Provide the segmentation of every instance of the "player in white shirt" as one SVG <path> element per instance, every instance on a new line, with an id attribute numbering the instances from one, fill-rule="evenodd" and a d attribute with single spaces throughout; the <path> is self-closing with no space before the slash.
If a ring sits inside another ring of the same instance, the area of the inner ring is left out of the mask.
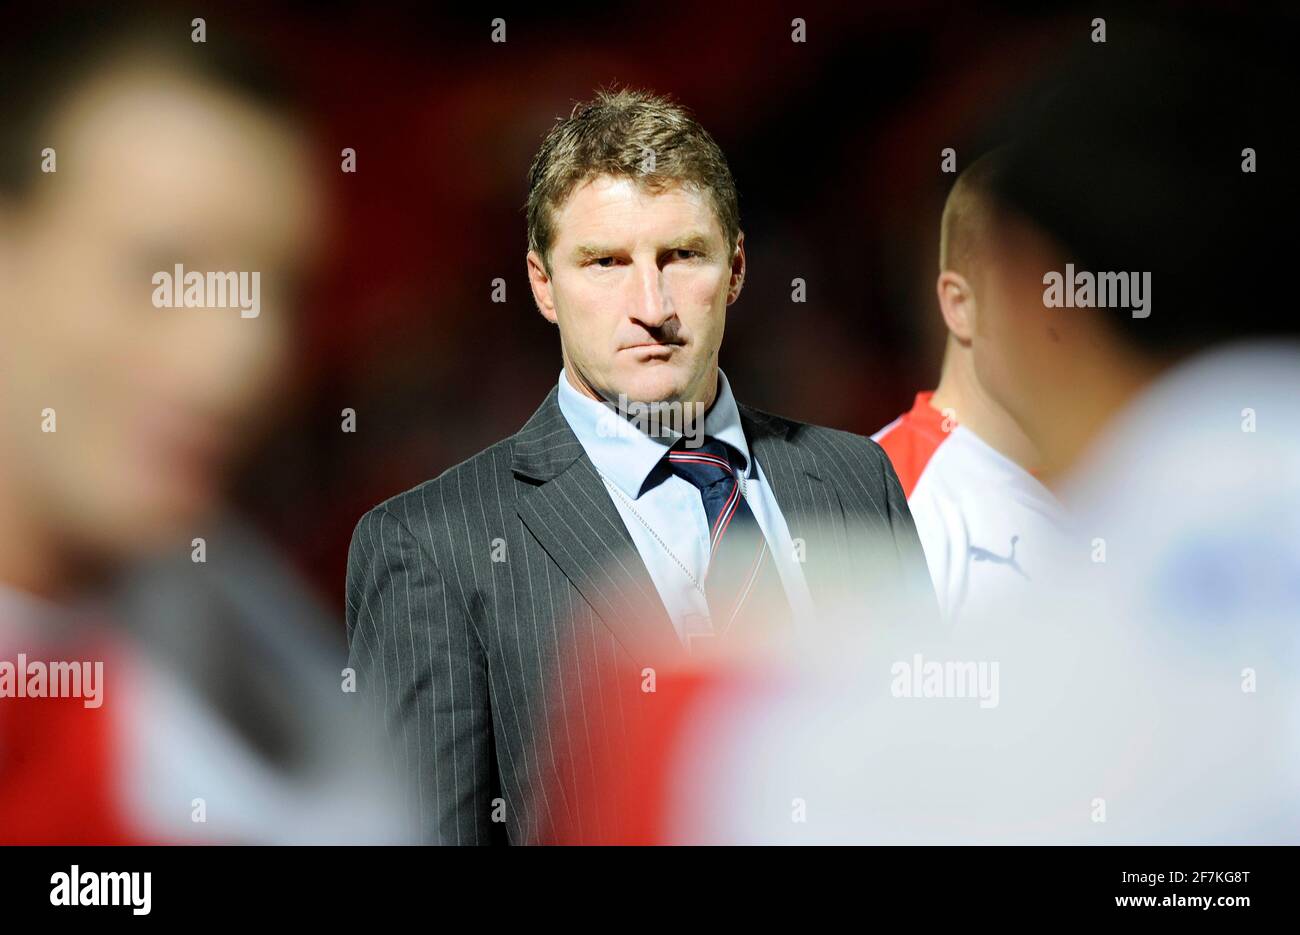
<path id="1" fill-rule="evenodd" d="M 1300 844 L 1300 396 L 1300 325 L 1285 301 L 1300 191 L 1291 172 L 1251 175 L 1223 156 L 1250 138 L 1263 154 L 1297 151 L 1295 122 L 1278 120 L 1279 102 L 1297 81 L 1288 45 L 1236 47 L 1220 23 L 1195 40 L 1172 31 L 1115 35 L 1102 58 L 1087 44 L 1039 109 L 996 175 L 996 260 L 980 268 L 974 383 L 1001 405 L 980 410 L 929 397 L 881 438 L 912 468 L 913 513 L 929 547 L 916 496 L 944 502 L 951 494 L 919 485 L 993 460 L 959 453 L 968 434 L 1009 453 L 975 418 L 1009 412 L 1033 446 L 1028 464 L 1041 465 L 1068 506 L 1073 533 L 1060 553 L 1017 545 L 1017 560 L 1034 579 L 987 624 L 970 618 L 960 635 L 930 644 L 872 638 L 862 651 L 809 661 L 790 679 L 728 673 L 688 683 L 689 698 L 656 704 L 656 722 L 638 748 L 651 775 L 638 775 L 640 836 L 669 843 L 1258 844 Z M 1148 317 L 1130 306 L 1056 308 L 1044 304 L 1044 275 L 1069 263 L 1091 270 L 1151 271 L 1157 300 Z M 973 479 L 953 498 L 972 534 L 990 512 L 976 502 L 982 494 L 1018 511 L 1017 497 Z M 956 405 L 964 428 L 944 432 L 942 408 Z M 942 675 L 929 690 L 913 691 L 923 666 Z M 969 563 L 973 592 L 979 572 L 998 565 Z"/>
<path id="2" fill-rule="evenodd" d="M 1038 463 L 1035 449 L 1011 417 L 991 398 L 978 381 L 975 360 L 988 338 L 975 327 L 982 287 L 990 270 L 988 181 L 997 168 L 996 151 L 977 160 L 958 177 L 946 201 L 941 224 L 938 299 L 949 333 L 938 389 L 917 394 L 913 408 L 872 436 L 887 452 L 900 479 L 922 543 L 941 610 L 951 625 L 1006 605 L 1024 583 L 1032 580 L 1044 550 L 1062 539 L 1066 520 L 1057 499 L 1027 468 Z"/>

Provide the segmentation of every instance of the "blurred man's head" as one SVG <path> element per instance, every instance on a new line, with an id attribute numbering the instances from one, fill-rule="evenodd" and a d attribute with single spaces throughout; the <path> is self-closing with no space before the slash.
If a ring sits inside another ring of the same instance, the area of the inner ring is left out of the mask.
<path id="1" fill-rule="evenodd" d="M 931 399 L 931 405 L 941 410 L 951 410 L 956 420 L 1000 452 L 1030 470 L 1039 466 L 1038 454 L 1010 415 L 980 382 L 980 373 L 987 375 L 1001 366 L 996 338 L 980 320 L 984 308 L 996 320 L 996 304 L 1004 300 L 994 268 L 997 256 L 996 204 L 991 181 L 1003 160 L 1002 150 L 994 150 L 976 159 L 956 178 L 946 200 L 940 224 L 939 269 L 936 285 L 938 303 L 948 330 L 940 383 Z"/>
<path id="2" fill-rule="evenodd" d="M 970 320 L 974 315 L 977 288 L 982 280 L 981 274 L 989 262 L 993 225 L 994 202 L 990 187 L 990 180 L 999 163 L 1001 152 L 995 151 L 980 156 L 958 175 L 945 201 L 940 228 L 938 295 L 950 335 L 967 345 L 971 338 Z"/>
<path id="3" fill-rule="evenodd" d="M 1111 415 L 1163 368 L 1203 349 L 1235 339 L 1295 333 L 1295 325 L 1275 307 L 1285 294 L 1269 288 L 1290 258 L 1285 224 L 1294 216 L 1296 181 L 1287 164 L 1295 133 L 1279 105 L 1293 82 L 1286 77 L 1267 34 L 1250 34 L 1248 56 L 1221 22 L 1207 41 L 1171 29 L 1111 28 L 1107 44 L 1089 44 L 1007 127 L 1015 141 L 991 181 L 998 205 L 988 275 L 981 288 L 973 341 L 991 352 L 975 356 L 980 382 L 1042 448 L 1049 472 L 1070 467 Z M 1099 280 L 1104 273 L 1150 278 L 1143 308 L 1111 295 L 1105 307 L 1058 307 L 1049 293 L 1052 276 L 1068 276 L 1070 268 Z"/>
<path id="4" fill-rule="evenodd" d="M 996 354 L 976 327 L 980 306 L 997 300 L 997 295 L 988 293 L 994 248 L 994 203 L 989 181 L 997 167 L 1000 153 L 995 152 L 982 155 L 958 176 L 946 199 L 940 226 L 939 271 L 936 287 L 939 304 L 948 332 L 944 364 L 945 375 L 957 370 L 975 372 L 974 358 Z"/>
<path id="5" fill-rule="evenodd" d="M 4 532 L 24 534 L 33 555 L 38 545 L 97 560 L 120 558 L 171 540 L 202 534 L 194 522 L 215 506 L 223 469 L 262 416 L 284 359 L 291 325 L 288 305 L 313 227 L 315 200 L 302 141 L 267 97 L 213 63 L 207 45 L 191 43 L 185 29 L 166 39 L 126 29 L 119 37 L 51 39 L 37 73 L 19 72 L 3 107 L 6 138 L 0 165 L 0 430 L 0 507 Z M 188 270 L 261 272 L 261 315 L 244 319 L 237 308 L 156 308 L 153 275 L 180 264 Z M 42 150 L 53 149 L 56 172 L 42 172 Z"/>
<path id="6" fill-rule="evenodd" d="M 635 402 L 684 401 L 712 402 L 727 306 L 739 296 L 744 276 L 744 252 L 735 187 L 723 154 L 708 133 L 682 109 L 663 98 L 636 91 L 600 93 L 594 101 L 579 105 L 550 131 L 531 167 L 528 205 L 528 270 L 535 298 L 543 316 L 559 326 L 565 368 L 578 390 L 613 402 L 622 394 Z"/>

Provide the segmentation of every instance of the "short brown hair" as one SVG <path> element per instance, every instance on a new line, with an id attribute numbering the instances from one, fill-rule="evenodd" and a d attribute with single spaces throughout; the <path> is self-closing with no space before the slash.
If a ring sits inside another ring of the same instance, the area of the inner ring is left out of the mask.
<path id="1" fill-rule="evenodd" d="M 592 101 L 575 104 L 569 117 L 558 120 L 546 136 L 529 170 L 529 192 L 526 206 L 529 249 L 538 253 L 549 272 L 549 254 L 554 238 L 554 214 L 577 187 L 600 175 L 634 178 L 645 191 L 657 192 L 679 184 L 707 193 L 728 242 L 728 252 L 734 251 L 740 232 L 738 194 L 723 152 L 709 134 L 684 108 L 664 96 L 638 90 L 599 90 Z M 653 169 L 646 169 L 646 154 L 653 154 Z"/>
<path id="2" fill-rule="evenodd" d="M 993 183 L 996 175 L 1005 160 L 1005 146 L 984 154 L 972 163 L 957 177 L 946 199 L 941 222 L 939 257 L 940 271 L 951 270 L 970 278 L 976 274 L 977 258 L 995 229 L 994 216 L 997 209 Z"/>

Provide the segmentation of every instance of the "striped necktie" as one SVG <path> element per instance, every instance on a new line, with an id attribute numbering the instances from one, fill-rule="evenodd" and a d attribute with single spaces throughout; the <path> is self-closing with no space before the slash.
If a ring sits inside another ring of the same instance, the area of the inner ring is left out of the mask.
<path id="1" fill-rule="evenodd" d="M 752 638 L 790 624 L 790 606 L 767 541 L 745 497 L 738 463 L 742 456 L 723 441 L 707 436 L 702 446 L 688 449 L 680 441 L 666 456 L 670 471 L 699 489 L 710 530 L 710 557 L 703 584 L 710 611 L 712 634 L 690 639 L 692 652 L 702 648 L 695 643 L 711 643 L 722 637 Z"/>

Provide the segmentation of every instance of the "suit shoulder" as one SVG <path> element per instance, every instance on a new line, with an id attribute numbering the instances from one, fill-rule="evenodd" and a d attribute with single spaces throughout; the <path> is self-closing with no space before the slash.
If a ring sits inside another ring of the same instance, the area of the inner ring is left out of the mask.
<path id="1" fill-rule="evenodd" d="M 422 526 L 442 521 L 448 500 L 456 505 L 458 511 L 469 501 L 478 502 L 490 497 L 495 488 L 499 493 L 501 473 L 509 471 L 512 449 L 512 438 L 506 438 L 445 470 L 440 474 L 392 496 L 369 509 L 359 520 L 358 528 L 387 516 L 394 517 L 412 526 L 417 521 Z"/>
<path id="2" fill-rule="evenodd" d="M 787 437 L 819 457 L 844 458 L 878 469 L 888 462 L 888 457 L 880 445 L 869 437 L 848 431 L 806 422 L 744 406 L 743 410 L 747 416 L 757 422 L 786 433 Z"/>

